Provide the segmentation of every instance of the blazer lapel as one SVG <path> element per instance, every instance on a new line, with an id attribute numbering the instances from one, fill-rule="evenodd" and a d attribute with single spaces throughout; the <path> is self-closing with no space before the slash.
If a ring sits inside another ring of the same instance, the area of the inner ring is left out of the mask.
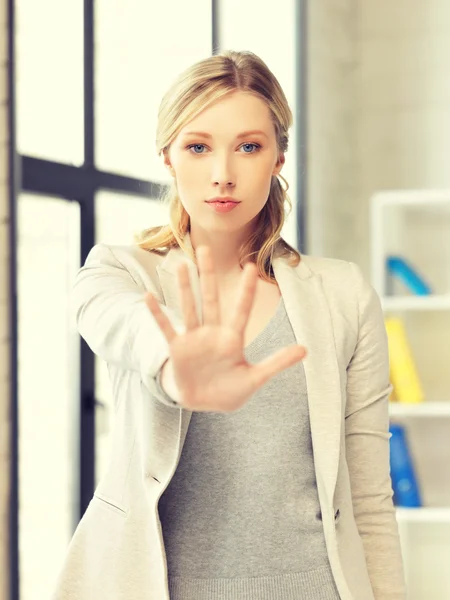
<path id="1" fill-rule="evenodd" d="M 297 269 L 290 267 L 285 260 L 278 258 L 273 263 L 274 271 L 297 342 L 307 348 L 307 355 L 303 361 L 306 380 L 312 440 L 318 488 L 323 493 L 328 506 L 332 506 L 334 490 L 336 483 L 339 463 L 342 407 L 341 383 L 334 339 L 333 325 L 320 274 L 313 273 L 302 259 Z"/>
<path id="2" fill-rule="evenodd" d="M 342 410 L 341 382 L 335 347 L 332 321 L 320 275 L 312 272 L 303 259 L 297 268 L 290 267 L 284 258 L 276 258 L 273 263 L 274 271 L 297 342 L 306 347 L 308 353 L 303 362 L 306 379 L 311 431 L 317 482 L 320 496 L 331 506 L 338 472 Z M 178 289 L 177 268 L 183 262 L 187 263 L 199 316 L 201 319 L 201 296 L 197 266 L 181 249 L 177 248 L 169 251 L 161 265 L 156 268 L 166 305 L 181 314 Z M 181 441 L 180 448 L 182 448 L 192 413 L 188 411 L 182 411 Z M 188 234 L 185 239 L 188 246 L 192 248 Z"/>

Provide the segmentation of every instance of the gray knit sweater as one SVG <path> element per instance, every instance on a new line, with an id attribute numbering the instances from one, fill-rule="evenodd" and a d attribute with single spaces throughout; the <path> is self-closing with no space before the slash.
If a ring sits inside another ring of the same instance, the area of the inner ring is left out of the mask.
<path id="1" fill-rule="evenodd" d="M 340 600 L 328 561 L 317 492 L 309 420 L 306 385 L 302 362 L 298 363 L 270 380 L 238 411 L 231 413 L 193 412 L 178 468 L 159 502 L 159 511 L 167 557 L 170 600 Z M 258 362 L 280 348 L 296 341 L 281 297 L 277 311 L 267 326 L 244 350 L 248 362 Z"/>

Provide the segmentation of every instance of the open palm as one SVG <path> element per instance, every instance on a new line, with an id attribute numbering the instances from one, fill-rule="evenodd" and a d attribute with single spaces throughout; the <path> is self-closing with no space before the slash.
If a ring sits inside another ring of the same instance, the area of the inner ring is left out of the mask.
<path id="1" fill-rule="evenodd" d="M 187 265 L 181 265 L 178 271 L 178 278 L 185 329 L 184 333 L 177 333 L 153 296 L 149 292 L 146 297 L 147 304 L 169 345 L 171 367 L 181 406 L 191 410 L 202 411 L 228 412 L 240 409 L 252 395 L 273 376 L 303 359 L 306 354 L 305 347 L 293 345 L 282 349 L 257 364 L 249 364 L 244 357 L 244 337 L 255 294 L 257 282 L 257 266 L 253 263 L 247 263 L 244 267 L 235 305 L 225 323 L 220 317 L 218 290 L 211 254 L 207 247 L 198 247 L 197 254 L 203 309 L 203 324 L 199 323 L 193 294 L 190 283 Z"/>

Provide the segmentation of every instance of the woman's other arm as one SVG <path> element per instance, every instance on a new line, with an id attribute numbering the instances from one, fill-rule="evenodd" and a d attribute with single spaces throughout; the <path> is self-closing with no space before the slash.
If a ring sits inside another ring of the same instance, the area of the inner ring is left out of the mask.
<path id="1" fill-rule="evenodd" d="M 406 600 L 403 565 L 390 476 L 389 447 L 389 396 L 391 391 L 387 337 L 380 300 L 372 286 L 364 279 L 358 265 L 351 263 L 355 276 L 354 289 L 359 298 L 359 332 L 356 348 L 347 369 L 346 438 L 346 455 L 350 478 L 355 519 L 363 544 L 375 600 Z"/>

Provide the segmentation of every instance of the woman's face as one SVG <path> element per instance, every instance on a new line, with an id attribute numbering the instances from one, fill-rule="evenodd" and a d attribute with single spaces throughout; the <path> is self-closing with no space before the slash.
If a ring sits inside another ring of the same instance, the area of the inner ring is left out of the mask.
<path id="1" fill-rule="evenodd" d="M 284 155 L 278 150 L 274 125 L 267 105 L 259 98 L 249 93 L 234 92 L 210 106 L 182 128 L 165 155 L 165 163 L 175 178 L 179 197 L 191 220 L 191 227 L 199 227 L 207 231 L 227 232 L 238 231 L 251 226 L 253 221 L 263 208 L 268 198 L 272 176 L 279 174 L 284 162 Z M 226 212 L 219 212 L 206 202 L 218 196 L 229 196 L 239 201 L 233 210 Z"/>

